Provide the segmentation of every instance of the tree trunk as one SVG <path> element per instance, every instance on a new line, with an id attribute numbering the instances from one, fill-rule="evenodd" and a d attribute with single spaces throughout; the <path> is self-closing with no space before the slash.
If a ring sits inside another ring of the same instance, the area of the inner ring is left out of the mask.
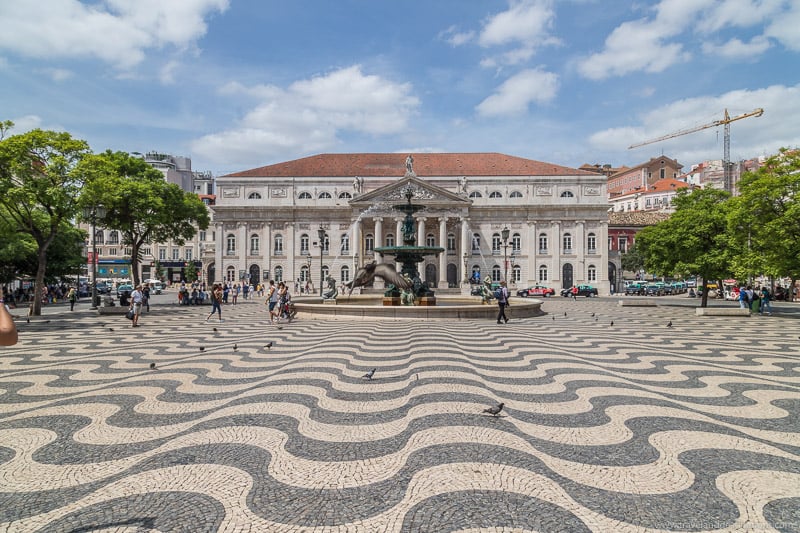
<path id="1" fill-rule="evenodd" d="M 139 278 L 139 272 L 138 268 L 139 264 L 139 251 L 140 245 L 133 243 L 131 246 L 131 261 L 132 279 L 134 288 L 139 285 L 141 281 Z"/>
<path id="2" fill-rule="evenodd" d="M 34 289 L 34 299 L 32 305 L 32 310 L 31 314 L 35 316 L 40 316 L 42 303 L 43 289 L 45 285 L 44 281 L 47 263 L 47 247 L 40 245 L 38 252 L 38 263 Z"/>
<path id="3" fill-rule="evenodd" d="M 705 277 L 702 277 L 702 292 L 701 305 L 702 309 L 707 307 L 708 296 L 708 292 L 709 292 L 706 285 L 707 284 L 706 279 Z"/>

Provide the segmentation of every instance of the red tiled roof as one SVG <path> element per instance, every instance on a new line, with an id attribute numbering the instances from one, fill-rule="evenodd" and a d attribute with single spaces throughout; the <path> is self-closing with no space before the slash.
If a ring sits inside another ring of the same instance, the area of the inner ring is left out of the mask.
<path id="1" fill-rule="evenodd" d="M 420 176 L 526 176 L 597 175 L 594 173 L 543 162 L 497 153 L 413 153 L 413 171 Z M 405 174 L 407 153 L 353 153 L 349 154 L 322 154 L 234 173 L 227 175 L 234 177 L 342 177 L 348 176 L 401 177 Z"/>

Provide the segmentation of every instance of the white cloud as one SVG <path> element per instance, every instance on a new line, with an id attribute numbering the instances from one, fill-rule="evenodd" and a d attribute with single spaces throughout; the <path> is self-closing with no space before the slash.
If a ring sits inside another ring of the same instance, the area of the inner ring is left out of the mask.
<path id="1" fill-rule="evenodd" d="M 451 26 L 440 33 L 438 37 L 451 45 L 455 47 L 463 45 L 471 41 L 475 38 L 475 32 L 471 31 L 459 32 L 455 26 Z"/>
<path id="2" fill-rule="evenodd" d="M 477 106 L 478 114 L 485 116 L 492 116 L 511 115 L 526 112 L 528 107 L 531 102 L 545 103 L 551 101 L 556 95 L 559 85 L 559 78 L 556 74 L 538 69 L 526 69 L 505 81 L 496 91 Z"/>
<path id="3" fill-rule="evenodd" d="M 172 46 L 180 49 L 191 45 L 207 31 L 205 17 L 214 12 L 227 10 L 229 0 L 186 0 L 167 2 L 160 0 L 110 0 L 89 4 L 76 0 L 40 0 L 36 2 L 0 2 L 0 20 L 4 29 L 0 34 L 0 48 L 25 56 L 48 60 L 55 58 L 96 58 L 122 69 L 129 69 L 142 61 L 148 49 Z"/>
<path id="4" fill-rule="evenodd" d="M 763 36 L 756 36 L 747 43 L 743 42 L 737 38 L 733 38 L 721 45 L 715 45 L 711 43 L 703 43 L 703 52 L 709 55 L 713 55 L 733 59 L 742 59 L 751 58 L 762 54 L 768 50 L 770 46 L 769 40 Z"/>
<path id="5" fill-rule="evenodd" d="M 180 65 L 177 61 L 172 60 L 168 62 L 162 66 L 159 72 L 159 79 L 163 85 L 171 85 L 175 83 L 175 72 Z"/>
<path id="6" fill-rule="evenodd" d="M 639 123 L 599 131 L 589 136 L 589 142 L 592 147 L 607 154 L 620 154 L 620 158 L 629 159 L 633 153 L 642 162 L 662 152 L 686 165 L 706 160 L 722 159 L 723 151 L 722 127 L 712 127 L 637 148 L 626 153 L 627 146 L 665 135 L 701 126 L 723 118 L 723 110 L 728 109 L 731 117 L 750 112 L 759 107 L 765 110 L 763 116 L 742 119 L 731 123 L 731 156 L 734 160 L 775 153 L 781 146 L 800 147 L 800 133 L 795 126 L 800 120 L 800 84 L 793 86 L 775 85 L 760 89 L 731 91 L 718 96 L 704 96 L 680 100 L 651 110 L 640 117 Z"/>
<path id="7" fill-rule="evenodd" d="M 416 112 L 420 101 L 411 94 L 411 85 L 391 82 L 378 76 L 362 74 L 360 66 L 352 66 L 306 80 L 297 81 L 285 89 L 266 85 L 247 87 L 235 82 L 224 85 L 220 92 L 232 96 L 243 94 L 259 99 L 257 105 L 244 116 L 234 128 L 202 137 L 191 142 L 193 151 L 213 161 L 240 165 L 244 160 L 262 165 L 269 159 L 331 149 L 339 142 L 338 135 L 348 132 L 382 135 L 397 134 L 407 129 L 409 116 Z"/>
<path id="8" fill-rule="evenodd" d="M 478 43 L 485 48 L 509 46 L 513 48 L 482 60 L 481 65 L 485 67 L 495 67 L 501 65 L 512 65 L 519 64 L 531 58 L 535 53 L 538 47 L 548 44 L 556 44 L 561 42 L 550 33 L 555 15 L 552 0 L 515 0 L 510 3 L 510 8 L 487 19 L 478 37 Z"/>
<path id="9" fill-rule="evenodd" d="M 800 3 L 794 1 L 789 10 L 775 17 L 766 29 L 765 34 L 778 40 L 787 48 L 794 51 L 800 51 L 800 31 L 797 29 L 800 28 Z"/>

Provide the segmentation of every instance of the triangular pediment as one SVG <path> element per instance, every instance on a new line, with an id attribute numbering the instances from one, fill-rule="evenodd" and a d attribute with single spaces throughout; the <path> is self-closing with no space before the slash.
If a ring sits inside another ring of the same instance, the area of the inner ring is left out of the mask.
<path id="1" fill-rule="evenodd" d="M 411 203 L 432 207 L 444 207 L 448 208 L 459 207 L 467 207 L 471 205 L 471 200 L 436 185 L 432 184 L 414 176 L 407 176 L 395 182 L 358 196 L 349 202 L 352 207 L 367 207 L 378 204 L 399 204 L 407 202 L 406 195 L 408 190 L 412 191 Z"/>

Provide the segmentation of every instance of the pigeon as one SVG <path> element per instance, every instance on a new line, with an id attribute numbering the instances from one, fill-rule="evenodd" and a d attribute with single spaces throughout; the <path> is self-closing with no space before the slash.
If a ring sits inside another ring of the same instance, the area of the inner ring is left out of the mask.
<path id="1" fill-rule="evenodd" d="M 555 317 L 553 314 L 552 319 L 554 321 L 555 321 Z"/>
<path id="2" fill-rule="evenodd" d="M 238 349 L 238 345 L 236 344 L 234 344 L 233 349 L 235 351 L 239 350 Z"/>
<path id="3" fill-rule="evenodd" d="M 564 312 L 564 316 L 566 317 L 567 316 L 567 312 Z"/>
<path id="4" fill-rule="evenodd" d="M 205 349 L 205 347 L 204 346 L 200 346 L 199 349 L 202 353 Z"/>
<path id="5" fill-rule="evenodd" d="M 268 342 L 265 346 L 265 348 L 269 349 L 273 346 L 273 342 L 272 341 Z"/>
<path id="6" fill-rule="evenodd" d="M 151 370 L 155 370 L 156 368 L 156 364 L 155 362 L 151 362 L 149 366 L 149 367 Z"/>
<path id="7" fill-rule="evenodd" d="M 26 323 L 30 323 L 30 318 L 26 318 Z"/>
<path id="8" fill-rule="evenodd" d="M 670 328 L 672 327 L 672 323 L 671 320 L 670 320 L 667 325 L 666 327 Z"/>
<path id="9" fill-rule="evenodd" d="M 110 327 L 108 328 L 111 333 L 112 331 L 113 333 L 114 329 Z"/>
<path id="10" fill-rule="evenodd" d="M 595 312 L 591 313 L 591 317 L 595 317 L 595 313 L 593 313 Z"/>
<path id="11" fill-rule="evenodd" d="M 415 380 L 418 381 L 419 379 L 418 374 L 415 374 Z"/>
<path id="12" fill-rule="evenodd" d="M 613 326 L 614 325 L 614 321 L 612 320 L 610 324 L 610 326 Z"/>
<path id="13" fill-rule="evenodd" d="M 374 375 L 376 371 L 376 368 L 374 368 L 372 369 L 364 375 L 363 374 L 362 379 L 372 380 Z"/>
<path id="14" fill-rule="evenodd" d="M 218 330 L 215 326 L 213 329 L 213 332 L 217 332 Z"/>
<path id="15" fill-rule="evenodd" d="M 488 413 L 494 416 L 497 416 L 502 410 L 504 406 L 504 403 L 499 403 L 498 405 L 494 407 L 490 407 L 483 410 L 484 413 Z"/>

